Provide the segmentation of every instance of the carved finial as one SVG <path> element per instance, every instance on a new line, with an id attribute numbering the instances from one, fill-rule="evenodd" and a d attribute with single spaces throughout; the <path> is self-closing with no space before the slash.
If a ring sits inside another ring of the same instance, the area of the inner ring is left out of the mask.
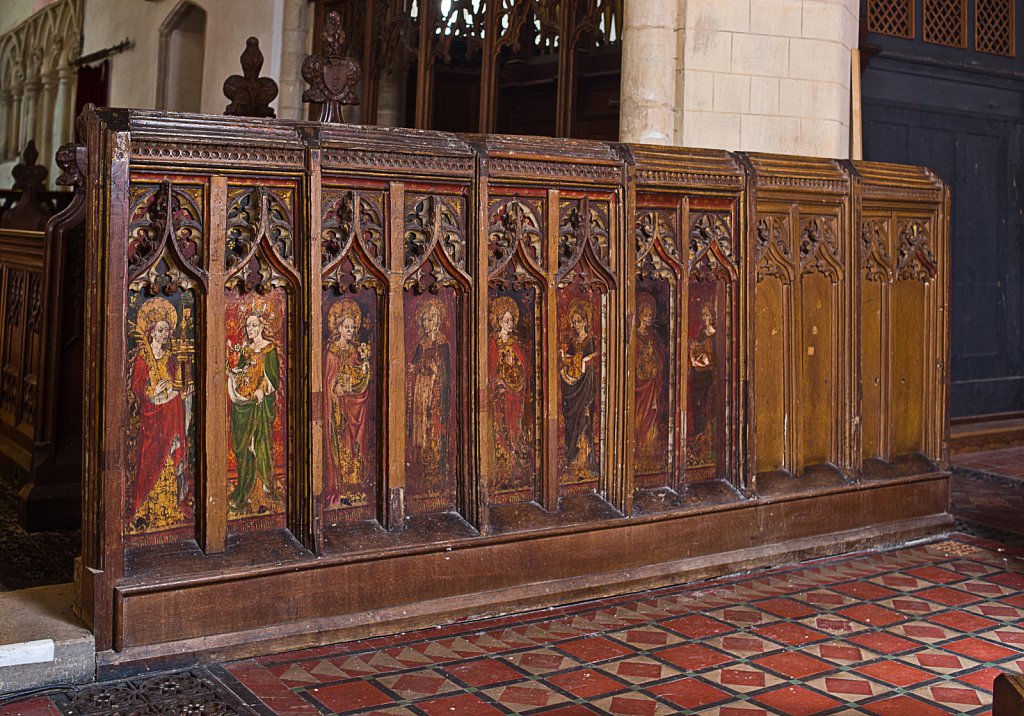
<path id="1" fill-rule="evenodd" d="M 77 191 L 84 188 L 87 169 L 87 157 L 86 148 L 83 144 L 68 143 L 61 146 L 56 153 L 56 162 L 63 172 L 56 180 L 57 185 L 73 187 Z"/>
<path id="2" fill-rule="evenodd" d="M 249 37 L 246 42 L 246 48 L 241 55 L 240 59 L 243 75 L 232 75 L 224 81 L 223 90 L 226 97 L 231 100 L 224 113 L 226 115 L 260 117 L 275 117 L 275 111 L 267 105 L 278 96 L 278 86 L 273 79 L 259 76 L 264 59 L 259 47 L 259 40 L 255 37 Z"/>
<path id="3" fill-rule="evenodd" d="M 322 34 L 322 54 L 306 56 L 302 66 L 302 76 L 310 86 L 303 93 L 302 101 L 321 103 L 322 107 L 319 119 L 322 122 L 344 122 L 341 105 L 358 105 L 359 99 L 354 90 L 355 85 L 359 82 L 361 74 L 359 63 L 343 54 L 346 36 L 340 25 L 340 16 L 336 11 L 332 11 L 328 13 Z"/>
<path id="4" fill-rule="evenodd" d="M 22 159 L 12 170 L 12 175 L 14 179 L 14 188 L 23 192 L 40 192 L 45 191 L 44 183 L 48 173 L 46 167 L 37 164 L 38 154 L 34 141 L 30 139 L 23 152 Z"/>

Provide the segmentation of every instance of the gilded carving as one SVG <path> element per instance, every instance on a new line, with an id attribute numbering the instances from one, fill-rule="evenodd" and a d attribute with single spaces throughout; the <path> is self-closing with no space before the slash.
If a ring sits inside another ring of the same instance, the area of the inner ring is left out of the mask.
<path id="1" fill-rule="evenodd" d="M 732 224 L 731 214 L 724 212 L 697 212 L 690 215 L 689 271 L 692 280 L 703 281 L 712 281 L 721 278 L 729 281 L 735 272 L 736 260 L 733 249 Z"/>
<path id="2" fill-rule="evenodd" d="M 238 287 L 244 292 L 252 291 L 267 292 L 273 287 L 287 285 L 287 274 L 294 274 L 294 228 L 292 214 L 292 190 L 284 189 L 280 191 L 262 186 L 235 188 L 230 191 L 226 225 L 225 268 L 229 271 L 228 287 Z"/>
<path id="3" fill-rule="evenodd" d="M 898 228 L 896 269 L 897 277 L 901 280 L 913 280 L 928 282 L 934 279 L 937 274 L 937 263 L 930 247 L 930 232 L 927 224 L 914 220 L 901 223 Z"/>
<path id="4" fill-rule="evenodd" d="M 464 200 L 459 197 L 448 197 L 437 195 L 409 196 L 406 201 L 404 265 L 406 271 L 405 286 L 419 292 L 428 290 L 435 292 L 442 287 L 468 285 L 468 278 L 465 273 L 465 262 L 466 258 Z"/>
<path id="5" fill-rule="evenodd" d="M 569 199 L 560 201 L 559 226 L 558 263 L 557 281 L 560 288 L 577 281 L 585 288 L 595 287 L 613 288 L 617 283 L 609 265 L 609 207 L 607 202 L 591 200 L 585 195 L 582 199 Z"/>
<path id="6" fill-rule="evenodd" d="M 204 235 L 202 202 L 203 190 L 200 186 L 176 185 L 166 178 L 159 185 L 141 184 L 132 186 L 127 260 L 131 289 L 167 294 L 206 283 L 206 273 L 203 267 Z"/>
<path id="7" fill-rule="evenodd" d="M 385 252 L 383 210 L 383 192 L 351 190 L 325 197 L 321 228 L 321 264 L 324 288 L 334 286 L 340 291 L 356 291 L 366 287 L 382 293 L 384 289 Z"/>

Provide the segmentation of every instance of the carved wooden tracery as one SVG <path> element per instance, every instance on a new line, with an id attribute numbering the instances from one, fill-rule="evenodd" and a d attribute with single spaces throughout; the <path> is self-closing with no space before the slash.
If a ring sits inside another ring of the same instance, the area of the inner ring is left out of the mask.
<path id="1" fill-rule="evenodd" d="M 543 132 L 561 136 L 599 136 L 614 139 L 614 127 L 595 129 L 590 118 L 583 127 L 578 122 L 584 108 L 578 94 L 581 83 L 614 93 L 619 71 L 619 44 L 623 14 L 623 0 L 586 0 L 578 3 L 559 0 L 454 0 L 443 5 L 440 0 L 424 0 L 411 4 L 397 0 L 318 0 L 317 28 L 327 25 L 331 12 L 337 12 L 341 26 L 351 35 L 351 52 L 363 61 L 361 121 L 372 125 L 378 121 L 382 83 L 398 84 L 403 95 L 406 83 L 413 84 L 415 101 L 406 109 L 408 127 L 527 133 L 524 125 L 508 125 L 518 108 L 505 105 L 499 94 L 521 86 L 534 88 L 535 100 L 554 109 Z M 478 107 L 452 97 L 446 88 L 465 87 L 458 97 L 479 98 Z M 607 89 L 603 83 L 610 70 L 614 74 Z M 459 107 L 455 121 L 448 105 Z M 535 99 L 538 86 L 546 99 Z M 447 93 L 443 101 L 437 93 Z M 459 126 L 447 126 L 454 120 Z"/>
<path id="2" fill-rule="evenodd" d="M 332 286 L 341 291 L 357 291 L 363 288 L 371 288 L 380 293 L 385 290 L 387 258 L 385 253 L 383 207 L 384 194 L 380 191 L 354 189 L 330 192 L 325 199 L 321 222 L 322 232 L 321 245 L 322 249 L 321 264 L 324 288 Z"/>
<path id="3" fill-rule="evenodd" d="M 199 284 L 206 285 L 206 271 L 202 268 L 205 237 L 203 228 L 202 189 L 194 185 L 177 186 L 168 178 L 157 185 L 136 184 L 129 228 L 131 238 L 128 245 L 127 258 L 132 290 L 170 293 Z"/>
<path id="4" fill-rule="evenodd" d="M 284 287 L 299 280 L 295 269 L 294 244 L 295 240 L 290 197 L 261 185 L 255 187 L 234 189 L 230 192 L 226 228 L 225 267 L 228 271 L 227 287 L 237 287 L 243 292 L 256 291 L 265 292 L 274 287 Z"/>

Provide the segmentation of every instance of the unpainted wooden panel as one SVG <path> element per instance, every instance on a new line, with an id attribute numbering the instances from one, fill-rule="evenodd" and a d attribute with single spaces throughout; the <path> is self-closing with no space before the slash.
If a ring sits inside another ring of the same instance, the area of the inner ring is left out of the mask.
<path id="1" fill-rule="evenodd" d="M 754 302 L 754 342 L 753 359 L 755 387 L 754 396 L 755 472 L 766 472 L 786 468 L 789 457 L 786 453 L 786 363 L 790 358 L 787 348 L 788 340 L 784 318 L 787 305 L 786 296 L 788 289 L 777 276 L 766 276 L 756 284 Z"/>
<path id="2" fill-rule="evenodd" d="M 894 437 L 893 448 L 895 454 L 905 454 L 921 451 L 924 434 L 924 377 L 926 369 L 926 316 L 925 312 L 926 284 L 915 280 L 897 280 L 893 286 L 893 354 L 892 399 Z"/>
<path id="3" fill-rule="evenodd" d="M 802 302 L 801 310 L 802 354 L 798 359 L 801 367 L 799 387 L 803 465 L 825 464 L 832 460 L 832 434 L 836 413 L 834 377 L 834 331 L 833 318 L 835 294 L 831 279 L 820 273 L 810 273 L 801 277 Z"/>
<path id="4" fill-rule="evenodd" d="M 862 458 L 882 457 L 883 434 L 882 408 L 887 390 L 883 367 L 887 362 L 887 356 L 883 356 L 882 331 L 887 322 L 883 320 L 882 307 L 884 284 L 879 281 L 863 280 L 861 290 L 861 360 L 862 382 Z"/>

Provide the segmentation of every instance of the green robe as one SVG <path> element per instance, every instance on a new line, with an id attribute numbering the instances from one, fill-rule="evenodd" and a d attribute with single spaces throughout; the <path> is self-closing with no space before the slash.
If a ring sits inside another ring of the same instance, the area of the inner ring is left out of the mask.
<path id="1" fill-rule="evenodd" d="M 231 404 L 230 431 L 238 472 L 238 481 L 235 488 L 228 497 L 229 509 L 234 512 L 243 512 L 250 494 L 259 481 L 268 488 L 275 500 L 278 496 L 274 476 L 274 433 L 275 404 L 280 378 L 280 370 L 276 346 L 263 353 L 264 374 L 274 390 L 259 403 L 254 399 L 248 402 Z"/>

